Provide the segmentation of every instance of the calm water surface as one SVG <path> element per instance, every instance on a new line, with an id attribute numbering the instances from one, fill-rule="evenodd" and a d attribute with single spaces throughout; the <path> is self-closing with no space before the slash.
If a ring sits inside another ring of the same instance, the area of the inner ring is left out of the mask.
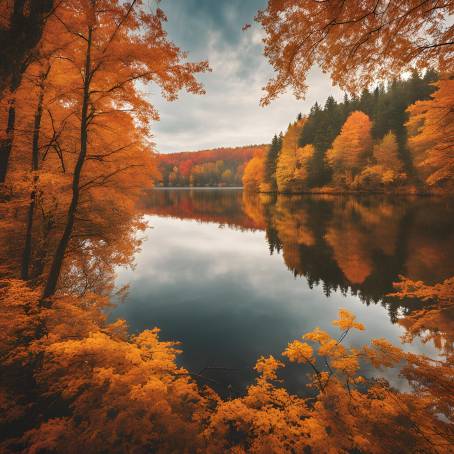
<path id="1" fill-rule="evenodd" d="M 240 190 L 192 189 L 156 189 L 148 195 L 143 209 L 150 227 L 143 234 L 144 240 L 133 270 L 119 270 L 117 285 L 130 284 L 129 297 L 111 313 L 111 318 L 125 318 L 133 332 L 158 326 L 164 339 L 181 341 L 183 353 L 179 362 L 194 372 L 202 371 L 210 384 L 234 392 L 254 380 L 253 365 L 260 355 L 279 355 L 289 342 L 317 326 L 334 333 L 331 323 L 340 308 L 345 308 L 355 313 L 368 330 L 349 336 L 350 344 L 366 343 L 372 337 L 384 337 L 398 344 L 403 331 L 398 322 L 399 315 L 411 310 L 414 303 L 402 303 L 386 296 L 400 274 L 434 283 L 453 275 L 454 239 L 454 207 L 452 201 L 430 198 L 315 196 L 248 196 Z M 305 376 L 290 367 L 287 378 L 289 388 L 298 388 Z M 436 356 L 435 347 L 416 342 L 405 349 Z"/>

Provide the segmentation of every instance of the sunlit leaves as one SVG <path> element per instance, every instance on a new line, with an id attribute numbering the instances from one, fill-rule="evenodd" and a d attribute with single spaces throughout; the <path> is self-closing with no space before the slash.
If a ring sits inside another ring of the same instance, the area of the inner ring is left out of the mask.
<path id="1" fill-rule="evenodd" d="M 279 192 L 297 192 L 302 189 L 303 186 L 298 178 L 298 169 L 301 165 L 297 157 L 304 158 L 304 165 L 307 165 L 307 154 L 311 152 L 308 148 L 301 156 L 298 156 L 298 138 L 305 121 L 304 118 L 289 125 L 289 126 L 283 138 L 276 169 L 276 178 L 277 188 Z"/>
<path id="2" fill-rule="evenodd" d="M 260 373 L 263 378 L 267 380 L 275 380 L 277 377 L 277 369 L 284 366 L 281 362 L 276 360 L 273 356 L 266 357 L 261 357 L 257 362 L 255 366 L 255 370 Z"/>
<path id="3" fill-rule="evenodd" d="M 263 180 L 264 174 L 264 157 L 262 152 L 253 157 L 246 165 L 242 179 L 243 186 L 246 191 L 255 192 L 259 192 L 260 185 Z"/>
<path id="4" fill-rule="evenodd" d="M 353 0 L 343 1 L 335 0 L 319 1 L 305 0 L 299 1 L 269 0 L 266 8 L 258 13 L 257 20 L 265 31 L 265 55 L 276 72 L 275 77 L 268 82 L 265 88 L 266 94 L 262 100 L 262 104 L 267 104 L 291 87 L 297 97 L 303 98 L 307 90 L 307 74 L 316 63 L 343 89 L 358 93 L 360 89 L 369 86 L 376 81 L 399 76 L 402 72 L 417 68 L 435 67 L 441 71 L 452 71 L 452 28 L 448 19 L 453 10 L 452 2 L 440 4 L 435 0 L 420 2 L 409 0 L 394 2 L 370 0 L 365 1 Z"/>
<path id="5" fill-rule="evenodd" d="M 353 182 L 354 177 L 364 165 L 369 154 L 372 142 L 371 133 L 372 124 L 368 116 L 362 112 L 354 111 L 346 120 L 339 135 L 334 141 L 332 147 L 326 154 L 326 159 L 333 170 L 333 177 L 334 183 L 349 188 Z"/>
<path id="6" fill-rule="evenodd" d="M 454 79 L 443 79 L 436 84 L 438 89 L 432 96 L 432 101 L 419 101 L 409 107 L 410 117 L 407 126 L 410 132 L 409 147 L 413 154 L 416 166 L 421 176 L 430 187 L 451 187 L 454 176 L 454 159 L 452 151 L 454 147 Z"/>
<path id="7" fill-rule="evenodd" d="M 34 426 L 20 437 L 20 443 L 29 450 L 50 450 L 76 452 L 81 449 L 121 452 L 154 446 L 157 452 L 181 452 L 189 448 L 196 452 L 282 452 L 303 451 L 306 447 L 321 452 L 327 449 L 347 452 L 356 449 L 385 454 L 394 449 L 403 449 L 409 443 L 423 451 L 429 446 L 446 447 L 450 439 L 448 423 L 438 417 L 451 418 L 449 389 L 452 372 L 449 363 L 435 362 L 421 356 L 407 353 L 383 339 L 372 340 L 371 344 L 356 349 L 349 346 L 346 334 L 353 329 L 364 330 L 352 313 L 342 309 L 333 324 L 342 332 L 340 337 L 333 337 L 326 331 L 317 328 L 303 336 L 304 341 L 292 341 L 283 353 L 284 358 L 310 372 L 308 383 L 312 397 L 295 396 L 286 390 L 279 375 L 286 363 L 272 356 L 259 358 L 255 368 L 259 375 L 244 395 L 223 399 L 211 391 L 203 391 L 191 380 L 189 372 L 178 367 L 175 361 L 179 352 L 175 343 L 160 341 L 158 329 L 148 330 L 129 338 L 122 323 L 107 325 L 99 312 L 107 300 L 92 295 L 77 299 L 71 297 L 59 298 L 35 320 L 38 295 L 11 281 L 2 283 L 2 309 L 8 311 L 10 321 L 23 321 L 35 330 L 42 322 L 47 334 L 42 338 L 28 337 L 29 349 L 10 341 L 10 358 L 16 357 L 53 402 L 66 405 L 65 415 L 56 414 L 54 408 L 49 419 L 40 414 L 34 416 Z M 369 380 L 359 372 L 362 360 L 377 368 L 403 366 L 402 373 L 417 391 L 402 393 L 395 390 L 383 379 Z M 6 381 L 0 381 L 0 404 L 7 417 L 6 422 L 13 422 L 24 415 L 27 391 L 21 388 L 14 401 Z M 408 292 L 415 290 L 429 296 L 430 288 L 420 283 L 407 283 Z M 17 331 L 5 330 L 5 339 L 19 340 Z M 10 372 L 16 363 L 2 359 L 2 365 Z M 40 369 L 28 368 L 36 358 L 41 358 Z M 7 440 L 2 446 L 9 452 L 16 440 Z M 383 436 L 394 426 L 392 438 Z M 434 294 L 445 295 L 441 285 Z M 405 421 L 394 428 L 395 421 Z"/>
<path id="8" fill-rule="evenodd" d="M 321 330 L 317 327 L 312 331 L 308 333 L 304 334 L 303 338 L 309 340 L 313 342 L 316 342 L 322 345 L 327 343 L 331 338 L 331 336 L 325 331 Z"/>
<path id="9" fill-rule="evenodd" d="M 361 331 L 365 329 L 363 324 L 356 322 L 356 316 L 350 312 L 345 309 L 339 309 L 339 319 L 334 321 L 333 320 L 333 325 L 339 327 L 339 329 L 344 330 L 356 329 Z"/>
<path id="10" fill-rule="evenodd" d="M 283 354 L 285 356 L 292 362 L 303 363 L 309 362 L 312 360 L 313 350 L 311 346 L 298 340 L 290 342 Z"/>
<path id="11" fill-rule="evenodd" d="M 402 350 L 394 346 L 388 341 L 385 339 L 374 339 L 371 343 L 371 347 L 365 346 L 365 354 L 368 359 L 373 365 L 375 367 L 391 367 L 395 365 L 404 358 Z"/>

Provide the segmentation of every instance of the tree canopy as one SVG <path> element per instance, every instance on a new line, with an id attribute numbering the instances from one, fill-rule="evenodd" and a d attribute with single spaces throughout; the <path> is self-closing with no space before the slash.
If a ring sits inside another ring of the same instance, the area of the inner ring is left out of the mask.
<path id="1" fill-rule="evenodd" d="M 453 70 L 454 27 L 449 19 L 454 12 L 454 3 L 450 1 L 426 0 L 422 1 L 408 0 L 395 1 L 377 0 L 335 0 L 317 1 L 269 0 L 266 8 L 258 12 L 256 19 L 264 29 L 265 55 L 277 74 L 268 82 L 262 103 L 267 104 L 290 87 L 298 98 L 303 97 L 307 89 L 306 77 L 310 69 L 316 64 L 332 77 L 333 82 L 351 93 L 356 93 L 379 80 L 390 79 L 415 68 L 420 70 L 429 68 L 448 73 Z"/>

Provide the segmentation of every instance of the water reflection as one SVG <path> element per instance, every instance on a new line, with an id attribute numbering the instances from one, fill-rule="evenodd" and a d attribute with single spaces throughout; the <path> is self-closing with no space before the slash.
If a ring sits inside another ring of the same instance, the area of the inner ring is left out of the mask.
<path id="1" fill-rule="evenodd" d="M 371 337 L 385 337 L 398 344 L 403 328 L 393 323 L 398 313 L 411 310 L 391 298 L 384 298 L 400 274 L 430 282 L 439 282 L 451 275 L 450 258 L 454 252 L 453 207 L 449 201 L 430 199 L 391 199 L 372 197 L 361 198 L 325 196 L 287 197 L 251 196 L 237 190 L 154 190 L 144 202 L 144 209 L 152 226 L 137 258 L 134 271 L 121 271 L 118 284 L 130 283 L 131 287 L 127 303 L 119 306 L 112 314 L 113 318 L 125 318 L 134 332 L 159 325 L 165 338 L 180 340 L 184 347 L 183 364 L 194 372 L 208 367 L 233 369 L 227 370 L 211 369 L 206 375 L 217 381 L 232 383 L 234 387 L 241 388 L 253 378 L 251 367 L 260 355 L 280 353 L 289 341 L 318 325 L 328 330 L 340 306 L 352 310 L 368 328 L 367 332 L 357 334 L 351 339 L 353 343 L 367 342 Z M 433 346 L 416 343 L 409 348 L 433 354 Z M 291 387 L 297 387 L 304 376 L 291 376 Z M 431 251 L 427 257 L 423 251 Z"/>
<path id="2" fill-rule="evenodd" d="M 145 209 L 148 214 L 214 223 L 240 229 L 265 230 L 270 253 L 282 251 L 285 264 L 296 275 L 306 277 L 310 285 L 322 283 L 327 293 L 339 289 L 345 292 L 351 290 L 366 302 L 378 301 L 392 289 L 392 284 L 402 274 L 412 279 L 433 283 L 440 282 L 453 274 L 452 258 L 454 254 L 454 204 L 450 199 L 367 196 L 274 196 L 243 193 L 239 190 L 156 190 L 151 192 L 145 203 Z"/>

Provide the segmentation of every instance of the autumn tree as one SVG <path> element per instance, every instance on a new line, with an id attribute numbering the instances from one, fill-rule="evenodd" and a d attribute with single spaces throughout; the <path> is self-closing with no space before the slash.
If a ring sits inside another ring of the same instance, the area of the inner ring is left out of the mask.
<path id="1" fill-rule="evenodd" d="M 356 450 L 362 452 L 384 453 L 396 450 L 405 452 L 409 443 L 422 451 L 447 452 L 453 437 L 449 426 L 450 416 L 442 422 L 436 415 L 439 410 L 430 407 L 431 390 L 423 385 L 424 380 L 422 376 L 414 382 L 415 392 L 404 393 L 396 391 L 383 379 L 370 380 L 361 373 L 361 363 L 365 362 L 376 368 L 391 368 L 402 362 L 407 363 L 409 369 L 417 366 L 420 356 L 406 353 L 383 339 L 375 339 L 360 349 L 347 346 L 345 340 L 349 333 L 355 330 L 363 331 L 366 327 L 357 321 L 355 316 L 344 309 L 339 309 L 339 318 L 332 323 L 340 330 L 339 336 L 332 336 L 327 331 L 317 328 L 289 344 L 282 354 L 282 359 L 271 356 L 259 358 L 255 366 L 258 376 L 256 382 L 249 387 L 246 395 L 219 403 L 210 419 L 206 432 L 210 441 L 210 452 L 303 452 L 307 450 L 318 452 L 326 452 L 330 449 L 347 452 Z M 315 392 L 315 397 L 303 397 L 290 394 L 280 383 L 280 372 L 290 362 L 306 368 L 309 378 L 309 389 Z M 386 436 L 391 423 L 395 429 L 392 437 Z M 439 391 L 446 382 L 434 377 L 440 385 Z M 396 428 L 395 420 L 407 421 Z M 427 372 L 431 365 L 421 364 Z M 441 393 L 447 397 L 446 389 Z"/>
<path id="2" fill-rule="evenodd" d="M 39 68 L 38 83 L 39 91 L 34 116 L 32 137 L 31 162 L 30 168 L 33 175 L 32 187 L 30 194 L 30 202 L 27 215 L 27 222 L 24 248 L 22 257 L 21 272 L 21 278 L 25 280 L 29 280 L 29 271 L 32 252 L 32 245 L 33 225 L 35 214 L 36 205 L 38 193 L 38 182 L 39 178 L 38 174 L 41 159 L 40 152 L 40 146 L 41 126 L 43 113 L 45 88 L 51 67 L 50 61 L 44 64 Z"/>
<path id="3" fill-rule="evenodd" d="M 449 188 L 454 178 L 454 157 L 452 151 L 454 147 L 454 79 L 444 79 L 436 83 L 437 91 L 432 95 L 432 99 L 427 101 L 418 101 L 408 109 L 410 113 L 410 118 L 407 124 L 410 133 L 409 145 L 418 173 L 429 187 L 445 186 Z"/>
<path id="4" fill-rule="evenodd" d="M 361 172 L 352 183 L 354 188 L 376 191 L 394 187 L 399 183 L 402 184 L 406 179 L 406 175 L 403 169 L 404 165 L 399 155 L 399 147 L 394 132 L 388 132 L 379 142 L 375 144 L 373 148 L 372 159 L 369 164 Z"/>
<path id="5" fill-rule="evenodd" d="M 0 6 L 0 58 L 1 62 L 0 69 L 0 100 L 5 93 L 7 98 L 2 100 L 7 103 L 7 114 L 3 133 L 0 134 L 0 184 L 5 183 L 13 144 L 16 125 L 16 93 L 21 83 L 23 74 L 31 63 L 38 58 L 34 51 L 40 41 L 46 21 L 53 12 L 54 0 L 15 0 L 13 1 L 4 1 Z"/>
<path id="6" fill-rule="evenodd" d="M 195 450 L 203 446 L 202 425 L 204 409 L 207 402 L 198 389 L 189 372 L 177 366 L 175 360 L 179 352 L 176 343 L 159 340 L 159 330 L 146 330 L 134 337 L 128 336 L 124 322 L 106 323 L 102 311 L 108 303 L 107 298 L 92 293 L 76 298 L 67 295 L 55 298 L 52 308 L 43 311 L 39 304 L 40 296 L 38 291 L 32 291 L 23 281 L 3 280 L 0 284 L 0 307 L 6 318 L 2 319 L 0 336 L 2 375 L 0 379 L 0 398 L 2 437 L 0 445 L 1 452 L 15 452 L 18 443 L 29 450 L 50 450 L 74 453 L 81 450 L 120 452 L 152 445 L 158 448 L 158 452 L 177 452 L 191 447 Z M 39 389 L 44 390 L 48 398 L 34 400 Z M 36 337 L 37 328 L 46 329 L 44 338 Z"/>
<path id="7" fill-rule="evenodd" d="M 17 232 L 23 232 L 22 210 L 27 204 L 27 212 L 23 236 L 24 242 L 18 239 L 18 247 L 23 246 L 20 275 L 25 279 L 31 278 L 30 269 L 33 248 L 32 239 L 35 234 L 37 244 L 39 240 L 39 231 L 48 229 L 43 224 L 35 226 L 35 215 L 38 211 L 40 216 L 47 217 L 46 208 L 43 204 L 43 191 L 50 190 L 48 199 L 49 205 L 57 193 L 61 202 L 64 198 L 60 183 L 65 184 L 60 176 L 65 171 L 65 160 L 59 145 L 62 129 L 69 111 L 57 101 L 59 93 L 67 88 L 62 86 L 55 52 L 57 47 L 61 49 L 65 44 L 61 36 L 53 36 L 51 40 L 43 38 L 34 53 L 39 58 L 29 65 L 23 75 L 21 84 L 14 96 L 16 114 L 14 132 L 14 140 L 11 144 L 11 157 L 8 161 L 8 185 L 9 195 L 8 200 L 3 200 L 3 208 L 15 206 L 20 210 L 15 218 L 18 223 Z M 7 115 L 4 109 L 1 114 Z M 13 257 L 20 257 L 14 253 Z"/>
<path id="8" fill-rule="evenodd" d="M 177 365 L 178 344 L 160 340 L 158 329 L 147 330 L 136 335 L 128 336 L 124 322 L 107 323 L 102 313 L 108 300 L 92 293 L 80 298 L 55 296 L 53 306 L 43 311 L 39 304 L 40 294 L 17 280 L 0 281 L 0 306 L 5 316 L 0 323 L 1 364 L 0 391 L 1 423 L 6 435 L 0 445 L 4 452 L 13 452 L 18 449 L 75 452 L 107 449 L 112 452 L 153 449 L 160 453 L 188 450 L 210 452 L 279 452 L 312 450 L 323 453 L 327 447 L 349 451 L 356 450 L 384 454 L 395 450 L 404 451 L 409 444 L 422 452 L 448 452 L 453 441 L 452 426 L 452 352 L 446 360 L 430 360 L 422 355 L 407 352 L 383 339 L 373 339 L 363 346 L 351 345 L 348 338 L 350 333 L 365 330 L 365 326 L 351 313 L 342 308 L 333 324 L 338 333 L 318 327 L 290 342 L 279 357 L 260 357 L 256 364 L 257 379 L 244 394 L 225 400 L 210 389 L 201 389 L 192 377 L 198 376 Z M 399 297 L 430 299 L 443 310 L 452 304 L 452 278 L 435 286 L 406 280 L 395 286 Z M 280 372 L 291 364 L 306 375 L 307 389 L 293 395 L 283 385 Z M 396 390 L 381 375 L 380 369 L 400 369 L 400 375 L 410 387 L 404 392 Z M 413 336 L 426 330 L 433 318 L 423 310 L 409 324 Z M 47 336 L 35 338 L 36 328 L 44 324 Z M 393 426 L 393 437 L 385 436 Z M 27 425 L 19 424 L 26 416 Z"/>
<path id="9" fill-rule="evenodd" d="M 298 148 L 296 154 L 296 160 L 297 160 L 295 172 L 295 179 L 297 186 L 302 187 L 303 189 L 308 187 L 311 167 L 315 154 L 314 146 L 309 144 L 301 148 Z"/>
<path id="10" fill-rule="evenodd" d="M 386 84 L 380 83 L 376 88 L 373 93 L 372 114 L 368 114 L 373 121 L 372 135 L 375 140 L 381 140 L 390 130 L 395 135 L 399 150 L 399 155 L 404 165 L 404 170 L 408 173 L 413 173 L 413 165 L 407 142 L 407 130 L 406 125 L 409 116 L 407 109 L 409 106 L 419 100 L 429 100 L 430 96 L 435 90 L 433 83 L 437 81 L 439 77 L 438 73 L 429 68 L 424 74 L 413 69 L 411 76 L 407 78 L 394 79 Z"/>
<path id="11" fill-rule="evenodd" d="M 92 0 L 82 3 L 76 0 L 62 4 L 56 14 L 62 31 L 71 34 L 74 40 L 73 47 L 67 52 L 69 67 L 73 74 L 80 74 L 80 80 L 75 79 L 75 85 L 71 101 L 80 120 L 80 133 L 77 156 L 72 172 L 71 191 L 72 195 L 66 217 L 65 227 L 56 249 L 43 294 L 44 299 L 55 293 L 65 254 L 71 238 L 83 190 L 108 182 L 111 177 L 132 169 L 138 165 L 130 162 L 116 163 L 119 167 L 111 165 L 113 156 L 122 150 L 140 147 L 140 139 L 134 138 L 132 142 L 119 144 L 113 140 L 111 132 L 106 132 L 105 121 L 112 121 L 119 125 L 125 121 L 142 123 L 142 133 L 146 133 L 149 120 L 157 118 L 157 112 L 140 94 L 137 82 L 158 84 L 162 89 L 163 95 L 170 100 L 175 99 L 179 90 L 184 88 L 193 93 L 203 93 L 202 89 L 193 74 L 207 70 L 206 62 L 195 64 L 183 62 L 184 54 L 168 40 L 162 25 L 166 18 L 162 10 L 148 11 L 142 1 L 134 1 L 129 4 L 104 0 Z M 87 160 L 103 164 L 97 175 L 83 175 Z"/>
<path id="12" fill-rule="evenodd" d="M 297 192 L 301 190 L 301 181 L 298 179 L 296 174 L 300 169 L 302 163 L 298 162 L 298 158 L 297 154 L 298 150 L 298 138 L 305 121 L 305 118 L 302 119 L 290 124 L 282 140 L 282 144 L 276 167 L 276 183 L 279 192 Z"/>
<path id="13" fill-rule="evenodd" d="M 399 171 L 402 167 L 402 163 L 399 158 L 398 153 L 398 147 L 395 135 L 391 132 L 388 132 L 380 142 L 374 145 L 373 150 L 373 157 L 376 163 L 388 169 L 393 170 Z"/>
<path id="14" fill-rule="evenodd" d="M 63 101 L 69 99 L 64 95 L 71 89 L 67 74 L 67 66 L 60 64 L 64 59 L 64 53 L 71 40 L 69 35 L 56 32 L 52 27 L 53 18 L 49 20 L 51 26 L 45 29 L 41 40 L 35 51 L 35 61 L 31 63 L 24 74 L 22 84 L 16 95 L 16 102 L 18 110 L 17 129 L 13 146 L 14 155 L 12 165 L 13 176 L 15 181 L 26 180 L 29 185 L 30 201 L 27 214 L 25 241 L 22 257 L 21 272 L 21 278 L 27 281 L 30 277 L 30 268 L 33 250 L 33 240 L 35 213 L 36 209 L 44 209 L 43 200 L 43 195 L 46 191 L 45 184 L 41 185 L 40 180 L 44 181 L 62 179 L 60 174 L 65 173 L 68 156 L 64 155 L 62 137 L 68 138 L 62 133 L 69 124 L 74 112 L 66 107 Z"/>
<path id="15" fill-rule="evenodd" d="M 277 75 L 268 82 L 262 103 L 267 104 L 291 86 L 297 98 L 303 97 L 307 89 L 306 77 L 313 65 L 317 64 L 343 89 L 355 93 L 379 80 L 390 79 L 414 68 L 434 68 L 440 71 L 451 71 L 453 67 L 452 51 L 453 41 L 453 27 L 449 20 L 454 10 L 452 1 L 441 3 L 436 0 L 428 0 L 416 3 L 412 0 L 389 2 L 383 0 L 349 1 L 333 0 L 318 2 L 310 0 L 295 1 L 281 0 L 269 0 L 266 9 L 258 12 L 256 19 L 265 31 L 265 54 Z"/>
<path id="16" fill-rule="evenodd" d="M 256 155 L 248 162 L 245 168 L 242 180 L 243 186 L 246 191 L 254 192 L 258 192 L 260 190 L 260 186 L 263 180 L 264 176 L 264 159 L 263 155 Z"/>
<path id="17" fill-rule="evenodd" d="M 358 173 L 365 162 L 371 147 L 371 121 L 367 115 L 358 111 L 354 111 L 346 120 L 339 135 L 335 140 L 332 147 L 327 153 L 326 157 L 327 161 L 333 170 L 333 178 L 336 183 L 349 187 L 353 180 L 353 177 Z"/>
<path id="18" fill-rule="evenodd" d="M 318 188 L 329 185 L 332 176 L 330 167 L 326 165 L 325 154 L 332 146 L 334 140 L 339 134 L 343 125 L 350 114 L 355 111 L 360 111 L 368 115 L 372 122 L 372 128 L 371 132 L 373 140 L 378 143 L 390 132 L 394 134 L 398 147 L 398 156 L 404 167 L 405 173 L 412 173 L 412 162 L 407 145 L 407 131 L 405 125 L 408 118 L 407 108 L 417 100 L 429 99 L 431 94 L 434 90 L 432 83 L 438 79 L 437 73 L 431 70 L 426 71 L 424 75 L 415 70 L 409 79 L 397 79 L 387 84 L 380 83 L 372 92 L 366 89 L 362 90 L 361 95 L 349 97 L 346 93 L 342 102 L 338 102 L 330 95 L 323 106 L 317 102 L 312 106 L 300 134 L 299 143 L 301 147 L 310 144 L 314 146 L 314 155 L 309 165 L 308 186 L 312 188 Z M 382 186 L 381 176 L 383 172 L 377 168 L 371 170 L 370 165 L 377 163 L 371 161 L 366 179 L 374 182 L 369 185 L 369 190 L 373 187 Z M 399 174 L 395 173 L 392 182 L 387 178 L 390 187 L 396 187 L 397 183 L 404 183 Z"/>
<path id="19" fill-rule="evenodd" d="M 0 59 L 2 63 L 0 66 L 0 95 L 8 84 L 14 89 L 20 81 L 21 75 L 31 61 L 30 57 L 34 49 L 38 44 L 41 38 L 46 21 L 52 12 L 54 4 L 53 0 L 15 0 L 11 1 L 4 1 L 0 6 Z"/>

